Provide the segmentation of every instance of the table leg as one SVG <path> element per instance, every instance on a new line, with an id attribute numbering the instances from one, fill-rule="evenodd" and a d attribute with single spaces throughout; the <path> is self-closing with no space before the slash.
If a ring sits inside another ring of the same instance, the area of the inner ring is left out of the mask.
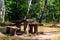
<path id="1" fill-rule="evenodd" d="M 30 31 L 29 29 L 29 33 L 33 33 L 33 26 L 31 25 L 29 25 Z"/>
<path id="2" fill-rule="evenodd" d="M 27 32 L 26 29 L 27 31 L 28 22 L 26 20 L 24 23 L 24 30 L 25 34 Z"/>
<path id="3" fill-rule="evenodd" d="M 34 27 L 34 33 L 37 33 L 38 31 L 38 26 L 36 24 Z"/>

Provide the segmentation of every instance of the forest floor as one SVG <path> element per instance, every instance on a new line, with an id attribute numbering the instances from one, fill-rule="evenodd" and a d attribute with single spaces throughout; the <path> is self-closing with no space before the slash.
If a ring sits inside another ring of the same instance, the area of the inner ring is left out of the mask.
<path id="1" fill-rule="evenodd" d="M 6 29 L 5 31 L 6 27 L 0 27 L 0 40 L 60 40 L 60 24 L 55 24 L 58 26 L 52 26 L 52 24 L 44 24 L 44 26 L 39 26 L 38 29 L 38 33 L 36 34 L 28 34 L 18 35 L 12 36 L 2 33 L 6 31 Z M 44 32 L 44 34 L 40 34 L 40 32 Z M 22 25 L 22 29 L 23 31 L 23 27 Z"/>

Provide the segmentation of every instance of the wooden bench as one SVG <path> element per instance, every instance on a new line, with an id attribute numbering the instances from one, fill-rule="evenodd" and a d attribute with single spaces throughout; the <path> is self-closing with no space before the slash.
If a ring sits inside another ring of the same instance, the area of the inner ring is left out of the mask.
<path id="1" fill-rule="evenodd" d="M 16 35 L 16 31 L 20 29 L 16 27 L 14 27 L 8 26 L 6 29 L 6 33 L 12 35 Z"/>

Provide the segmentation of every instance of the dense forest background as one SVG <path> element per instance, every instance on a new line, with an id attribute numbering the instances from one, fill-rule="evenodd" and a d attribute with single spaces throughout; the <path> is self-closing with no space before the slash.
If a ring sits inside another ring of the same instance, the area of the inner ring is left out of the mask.
<path id="1" fill-rule="evenodd" d="M 42 20 L 44 22 L 59 22 L 60 18 L 60 0 L 32 0 L 29 10 L 28 15 L 27 14 L 28 9 L 29 5 L 28 4 L 28 0 L 5 0 L 6 11 L 5 14 L 6 12 L 5 17 L 6 22 L 8 19 L 8 21 L 17 20 L 21 20 L 25 18 L 26 15 L 28 19 L 29 18 L 32 18 L 36 20 L 39 20 L 41 15 L 42 17 L 43 15 Z M 45 3 L 46 3 L 46 4 L 45 5 Z M 43 13 L 42 14 L 42 12 L 43 12 Z"/>

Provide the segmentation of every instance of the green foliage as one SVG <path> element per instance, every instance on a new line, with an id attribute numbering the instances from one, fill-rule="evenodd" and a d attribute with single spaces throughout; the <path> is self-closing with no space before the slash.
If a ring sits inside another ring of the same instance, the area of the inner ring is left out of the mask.
<path id="1" fill-rule="evenodd" d="M 8 16 L 6 17 L 10 20 L 9 21 L 17 20 L 24 19 L 25 16 L 27 12 L 27 6 L 28 8 L 27 0 L 24 1 L 22 0 L 17 1 L 19 0 L 6 0 L 7 11 L 6 9 L 7 13 Z"/>
<path id="2" fill-rule="evenodd" d="M 29 14 L 29 18 L 36 18 L 38 20 L 39 19 L 40 9 L 40 0 L 32 0 L 32 4 L 30 8 Z"/>
<path id="3" fill-rule="evenodd" d="M 47 8 L 45 18 L 44 20 L 47 22 L 53 22 L 51 21 L 58 22 L 59 22 L 60 18 L 59 20 L 60 14 L 59 10 L 60 11 L 59 7 L 60 9 L 59 3 L 60 5 L 60 1 L 58 0 L 49 0 L 51 1 L 48 0 Z"/>
<path id="4" fill-rule="evenodd" d="M 6 15 L 7 16 L 6 19 L 7 17 L 9 21 L 17 20 L 21 20 L 24 19 L 25 15 L 26 16 L 28 9 L 28 0 L 5 0 L 6 2 L 6 8 L 7 6 Z M 59 22 L 60 16 L 60 0 L 47 0 L 47 3 L 46 12 L 45 12 L 43 21 L 48 22 L 53 22 L 51 21 L 58 22 Z M 36 18 L 38 20 L 41 14 L 42 9 L 43 11 L 44 5 L 44 0 L 32 0 L 32 4 L 30 8 L 30 10 L 28 14 L 30 14 L 26 17 L 31 18 Z"/>

